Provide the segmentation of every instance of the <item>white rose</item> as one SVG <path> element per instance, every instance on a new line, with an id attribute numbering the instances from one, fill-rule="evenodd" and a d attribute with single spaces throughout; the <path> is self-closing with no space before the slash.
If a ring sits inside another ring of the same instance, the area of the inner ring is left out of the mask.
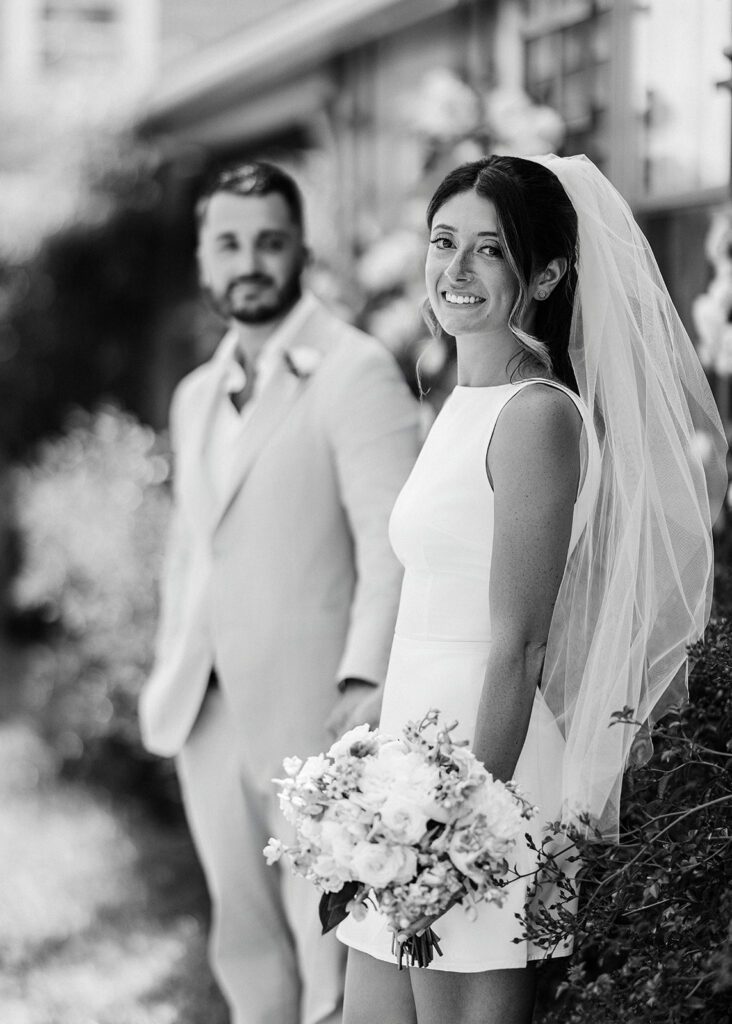
<path id="1" fill-rule="evenodd" d="M 525 823 L 519 806 L 513 796 L 499 783 L 489 781 L 475 792 L 470 799 L 470 806 L 474 815 L 481 815 L 486 819 L 482 829 L 492 834 L 500 843 L 514 840 L 525 831 Z"/>
<path id="2" fill-rule="evenodd" d="M 422 810 L 427 819 L 437 817 L 434 796 L 440 781 L 439 771 L 436 766 L 425 763 L 423 756 L 416 752 L 407 752 L 399 741 L 390 741 L 380 747 L 376 758 L 366 761 L 360 785 L 361 791 L 360 801 L 369 809 L 380 810 L 382 805 L 397 794 L 403 803 L 414 805 Z"/>
<path id="3" fill-rule="evenodd" d="M 454 836 L 449 845 L 449 856 L 455 867 L 463 874 L 477 882 L 481 881 L 485 873 L 481 868 L 477 867 L 477 862 L 484 852 L 482 848 L 464 840 L 464 836 L 459 833 Z"/>
<path id="4" fill-rule="evenodd" d="M 353 853 L 352 868 L 354 877 L 363 883 L 376 889 L 382 888 L 392 883 L 406 882 L 413 878 L 417 869 L 417 859 L 415 851 L 405 847 L 384 845 L 365 842 L 357 843 Z"/>
<path id="5" fill-rule="evenodd" d="M 335 892 L 339 891 L 344 883 L 352 880 L 350 872 L 346 870 L 332 857 L 322 853 L 314 859 L 311 869 L 313 875 L 317 877 L 317 882 L 324 891 Z"/>
<path id="6" fill-rule="evenodd" d="M 423 836 L 427 828 L 428 815 L 419 803 L 405 799 L 398 792 L 387 799 L 379 811 L 383 825 L 389 830 L 398 841 L 408 844 L 417 843 Z"/>
<path id="7" fill-rule="evenodd" d="M 359 829 L 353 825 L 344 827 L 341 823 L 327 820 L 319 823 L 319 833 L 318 838 L 320 849 L 334 858 L 339 864 L 345 868 L 351 869 L 354 851 L 357 843 L 364 840 L 366 833 L 364 829 Z"/>

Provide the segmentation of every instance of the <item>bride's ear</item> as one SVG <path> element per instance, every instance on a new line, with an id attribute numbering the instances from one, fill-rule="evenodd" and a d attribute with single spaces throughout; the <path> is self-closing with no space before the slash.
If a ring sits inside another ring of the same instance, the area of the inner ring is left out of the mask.
<path id="1" fill-rule="evenodd" d="M 568 264 L 566 258 L 554 258 L 548 262 L 544 269 L 538 272 L 532 277 L 530 293 L 532 298 L 543 302 L 549 296 L 567 271 Z"/>

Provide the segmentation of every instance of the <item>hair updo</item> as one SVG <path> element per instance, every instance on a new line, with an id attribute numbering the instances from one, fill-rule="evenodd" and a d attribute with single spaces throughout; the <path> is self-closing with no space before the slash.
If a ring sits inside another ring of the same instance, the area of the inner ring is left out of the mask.
<path id="1" fill-rule="evenodd" d="M 437 188 L 428 205 L 426 217 L 430 231 L 435 214 L 452 196 L 471 191 L 492 202 L 496 209 L 498 233 L 505 259 L 516 277 L 519 292 L 509 318 L 509 327 L 524 351 L 520 364 L 532 357 L 576 393 L 577 387 L 568 351 L 569 336 L 577 278 L 576 269 L 577 247 L 577 217 L 571 202 L 555 174 L 543 165 L 530 160 L 507 156 L 490 156 L 458 167 L 447 175 Z M 543 269 L 555 257 L 567 260 L 567 273 L 545 300 L 537 301 L 532 335 L 520 327 L 530 304 L 529 285 L 532 274 Z M 439 328 L 433 311 L 427 302 L 425 313 L 430 328 L 436 333 Z"/>

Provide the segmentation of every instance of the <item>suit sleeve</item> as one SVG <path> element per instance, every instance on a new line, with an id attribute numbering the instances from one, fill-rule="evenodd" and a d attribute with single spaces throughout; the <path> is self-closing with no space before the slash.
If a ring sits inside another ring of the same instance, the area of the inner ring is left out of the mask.
<path id="1" fill-rule="evenodd" d="M 388 522 L 394 503 L 414 463 L 419 447 L 419 406 L 411 394 L 393 358 L 378 342 L 370 342 L 358 358 L 352 357 L 329 403 L 329 430 L 342 501 L 353 537 L 357 576 L 344 652 L 339 667 L 338 680 L 349 677 L 382 683 L 385 677 L 400 594 L 402 568 L 392 551 L 388 537 Z"/>
<path id="2" fill-rule="evenodd" d="M 160 607 L 155 645 L 155 660 L 158 664 L 165 658 L 179 618 L 179 606 L 184 590 L 187 556 L 190 549 L 185 515 L 179 498 L 176 465 L 180 442 L 181 401 L 182 391 L 180 385 L 173 397 L 169 418 L 171 450 L 173 461 L 172 507 L 167 533 L 160 585 Z"/>

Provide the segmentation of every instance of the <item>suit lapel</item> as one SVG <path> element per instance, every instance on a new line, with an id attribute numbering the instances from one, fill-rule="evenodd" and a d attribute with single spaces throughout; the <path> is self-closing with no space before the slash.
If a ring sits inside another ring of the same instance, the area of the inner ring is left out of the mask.
<path id="1" fill-rule="evenodd" d="M 307 385 L 307 380 L 300 379 L 287 369 L 283 358 L 263 392 L 257 399 L 250 418 L 243 431 L 238 453 L 231 476 L 230 485 L 216 508 L 214 527 L 218 526 L 241 489 L 248 475 L 268 440 L 286 418 L 295 402 Z"/>
<path id="2" fill-rule="evenodd" d="M 236 345 L 236 332 L 230 331 L 222 340 L 204 375 L 200 379 L 197 392 L 192 396 L 189 441 L 181 455 L 186 461 L 184 477 L 188 480 L 186 499 L 208 529 L 215 530 L 234 502 L 252 468 L 270 438 L 289 415 L 298 398 L 307 390 L 310 378 L 300 378 L 287 367 L 283 351 L 277 363 L 276 370 L 254 405 L 250 418 L 244 428 L 229 484 L 224 495 L 217 497 L 211 475 L 208 448 L 218 406 L 225 395 L 225 373 Z M 319 303 L 310 297 L 306 316 L 284 348 L 303 346 L 318 350 L 323 357 L 334 343 L 332 319 Z"/>
<path id="3" fill-rule="evenodd" d="M 224 390 L 224 378 L 230 355 L 236 343 L 236 334 L 230 331 L 222 340 L 213 358 L 205 367 L 189 402 L 187 411 L 186 440 L 178 454 L 181 461 L 180 472 L 181 483 L 185 490 L 185 500 L 205 529 L 210 529 L 215 519 L 218 505 L 210 469 L 208 446 L 216 415 Z"/>

